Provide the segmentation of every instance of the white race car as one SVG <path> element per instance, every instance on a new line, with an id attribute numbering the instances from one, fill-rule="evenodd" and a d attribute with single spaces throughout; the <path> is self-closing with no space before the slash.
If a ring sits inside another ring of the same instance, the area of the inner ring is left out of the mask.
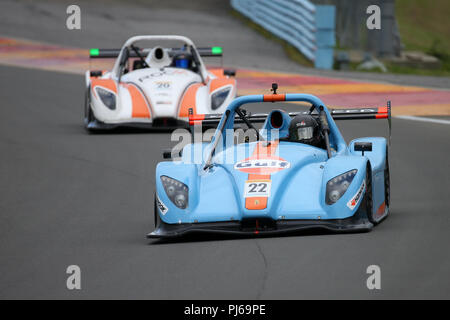
<path id="1" fill-rule="evenodd" d="M 121 49 L 90 49 L 90 58 L 117 58 L 112 71 L 96 71 L 88 70 L 85 75 L 86 83 L 86 90 L 84 124 L 87 130 L 110 129 L 122 126 L 129 127 L 160 128 L 167 128 L 185 126 L 189 124 L 189 116 L 200 116 L 204 114 L 223 113 L 228 105 L 236 96 L 236 81 L 233 77 L 236 72 L 219 68 L 211 68 L 207 70 L 201 56 L 222 56 L 222 47 L 196 48 L 190 39 L 180 36 L 134 36 L 126 41 Z M 170 48 L 159 46 L 140 48 L 137 43 L 156 42 L 176 43 L 176 47 Z"/>

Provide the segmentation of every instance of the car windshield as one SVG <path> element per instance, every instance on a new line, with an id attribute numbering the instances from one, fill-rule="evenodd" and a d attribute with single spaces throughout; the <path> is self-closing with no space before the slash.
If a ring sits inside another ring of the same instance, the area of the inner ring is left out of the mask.
<path id="1" fill-rule="evenodd" d="M 128 47 L 127 54 L 121 63 L 124 73 L 126 73 L 134 70 L 146 68 L 153 65 L 157 66 L 158 68 L 171 67 L 181 68 L 190 70 L 196 73 L 200 73 L 200 64 L 201 64 L 198 53 L 194 48 L 181 41 L 170 40 L 164 41 L 143 40 L 141 41 L 137 41 Z"/>

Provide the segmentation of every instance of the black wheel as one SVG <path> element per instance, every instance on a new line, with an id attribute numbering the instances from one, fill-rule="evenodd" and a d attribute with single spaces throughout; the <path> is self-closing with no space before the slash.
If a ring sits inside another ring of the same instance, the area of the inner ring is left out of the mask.
<path id="1" fill-rule="evenodd" d="M 154 195 L 154 228 L 156 229 L 159 223 L 159 216 L 157 208 L 156 192 Z"/>
<path id="2" fill-rule="evenodd" d="M 366 190 L 364 198 L 365 203 L 364 203 L 367 214 L 368 219 L 373 225 L 377 224 L 377 222 L 375 216 L 373 212 L 373 208 L 372 187 L 372 181 L 371 168 L 369 163 L 367 164 L 366 173 L 366 177 L 365 182 L 366 186 Z"/>
<path id="3" fill-rule="evenodd" d="M 94 117 L 92 111 L 90 107 L 90 87 L 88 87 L 85 94 L 85 98 L 84 115 L 84 124 L 86 129 L 89 130 L 88 127 L 89 123 L 93 121 L 94 119 Z"/>
<path id="4" fill-rule="evenodd" d="M 390 174 L 389 165 L 388 148 L 386 148 L 386 158 L 385 163 L 384 178 L 385 198 L 385 205 L 389 207 L 390 203 Z"/>

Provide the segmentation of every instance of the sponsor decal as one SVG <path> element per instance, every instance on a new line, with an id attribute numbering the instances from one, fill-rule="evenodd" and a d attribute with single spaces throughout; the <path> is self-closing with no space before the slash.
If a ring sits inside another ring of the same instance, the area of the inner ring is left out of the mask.
<path id="1" fill-rule="evenodd" d="M 170 89 L 171 87 L 171 82 L 169 81 L 156 81 L 155 84 L 155 89 L 159 90 Z"/>
<path id="2" fill-rule="evenodd" d="M 160 70 L 156 71 L 152 71 L 148 74 L 140 78 L 139 79 L 140 82 L 144 82 L 146 80 L 153 78 L 161 77 L 167 75 L 187 75 L 188 73 L 184 70 Z"/>
<path id="3" fill-rule="evenodd" d="M 358 190 L 356 194 L 351 198 L 347 204 L 348 207 L 352 210 L 354 209 L 359 202 L 362 197 L 362 194 L 365 188 L 365 182 L 364 180 L 361 186 Z"/>
<path id="4" fill-rule="evenodd" d="M 156 101 L 156 104 L 163 105 L 171 105 L 172 103 L 172 101 Z"/>
<path id="5" fill-rule="evenodd" d="M 164 75 L 166 73 L 159 71 L 158 72 L 154 72 L 145 76 L 142 77 L 138 79 L 140 82 L 144 82 L 146 80 L 156 77 L 160 77 Z"/>
<path id="6" fill-rule="evenodd" d="M 242 172 L 256 174 L 269 174 L 277 172 L 286 169 L 290 168 L 290 162 L 278 157 L 274 156 L 268 156 L 265 158 L 249 158 L 238 162 L 234 165 L 234 169 Z"/>
<path id="7" fill-rule="evenodd" d="M 157 206 L 160 211 L 162 215 L 165 215 L 169 210 L 167 206 L 162 202 L 158 196 L 157 194 L 156 198 L 156 202 Z"/>

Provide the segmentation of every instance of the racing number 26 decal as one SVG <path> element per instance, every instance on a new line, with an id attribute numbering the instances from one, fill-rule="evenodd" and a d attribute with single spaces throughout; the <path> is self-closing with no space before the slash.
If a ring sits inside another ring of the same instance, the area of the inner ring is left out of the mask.
<path id="1" fill-rule="evenodd" d="M 166 89 L 170 89 L 171 87 L 171 82 L 165 81 L 158 81 L 154 84 L 156 84 L 156 89 L 161 90 Z"/>
<path id="2" fill-rule="evenodd" d="M 271 181 L 246 181 L 244 189 L 244 196 L 245 198 L 252 197 L 270 197 Z"/>

